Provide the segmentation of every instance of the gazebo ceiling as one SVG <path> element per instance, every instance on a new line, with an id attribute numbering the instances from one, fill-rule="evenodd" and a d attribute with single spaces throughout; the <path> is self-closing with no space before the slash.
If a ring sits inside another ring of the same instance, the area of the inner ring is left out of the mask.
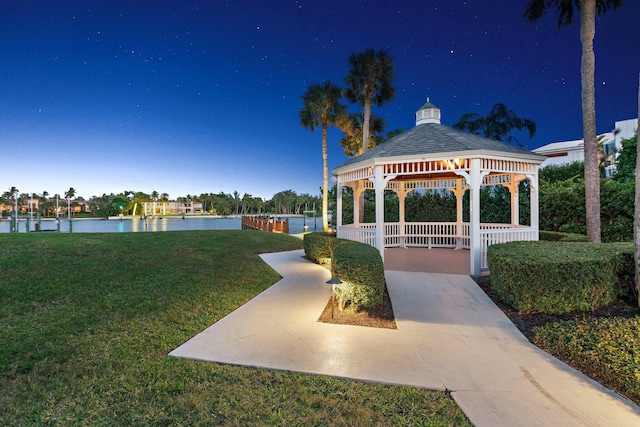
<path id="1" fill-rule="evenodd" d="M 452 172 L 445 172 L 441 173 L 418 174 L 412 175 L 398 175 L 390 181 L 409 182 L 421 181 L 442 180 L 453 180 L 460 179 L 461 176 Z M 492 172 L 487 176 L 502 175 L 502 173 Z"/>
<path id="2" fill-rule="evenodd" d="M 540 164 L 546 158 L 530 151 L 501 142 L 458 130 L 440 123 L 440 110 L 428 101 L 416 114 L 416 126 L 409 130 L 379 145 L 333 169 L 333 174 L 337 175 L 341 173 L 375 165 L 416 161 L 423 160 L 448 160 L 473 157 L 507 159 Z M 443 178 L 442 174 L 450 172 L 443 171 L 437 174 L 439 178 Z M 411 175 L 411 180 L 416 179 L 416 175 Z M 429 176 L 435 174 L 426 174 L 425 178 Z"/>
<path id="3" fill-rule="evenodd" d="M 409 175 L 399 175 L 391 181 L 417 181 L 440 180 L 457 179 L 461 177 L 451 172 L 446 173 L 433 173 L 429 174 Z"/>

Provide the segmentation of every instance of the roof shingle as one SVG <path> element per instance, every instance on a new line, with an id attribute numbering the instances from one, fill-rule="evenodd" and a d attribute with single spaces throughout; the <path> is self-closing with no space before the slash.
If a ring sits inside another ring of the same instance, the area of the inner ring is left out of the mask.
<path id="1" fill-rule="evenodd" d="M 521 155 L 526 158 L 540 157 L 541 161 L 545 158 L 527 150 L 510 145 L 500 141 L 493 140 L 465 132 L 437 123 L 419 124 L 411 129 L 369 150 L 365 153 L 348 161 L 337 167 L 343 167 L 352 165 L 372 159 L 381 158 L 421 155 L 432 155 L 440 153 L 465 152 L 478 151 L 482 150 L 502 153 L 510 155 Z"/>

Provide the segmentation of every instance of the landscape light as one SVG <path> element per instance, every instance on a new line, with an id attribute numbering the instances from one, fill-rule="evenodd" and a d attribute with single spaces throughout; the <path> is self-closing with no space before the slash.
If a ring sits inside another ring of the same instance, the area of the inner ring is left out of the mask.
<path id="1" fill-rule="evenodd" d="M 335 286 L 341 284 L 341 280 L 337 277 L 333 277 L 325 283 L 332 285 L 332 292 L 331 305 L 332 311 L 331 315 L 332 319 L 334 318 L 334 314 L 335 296 Z"/>

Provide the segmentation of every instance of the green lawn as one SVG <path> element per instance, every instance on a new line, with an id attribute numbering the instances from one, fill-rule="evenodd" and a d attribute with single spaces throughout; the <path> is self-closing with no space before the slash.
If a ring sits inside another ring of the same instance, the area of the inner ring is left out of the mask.
<path id="1" fill-rule="evenodd" d="M 303 242 L 291 236 L 245 231 L 198 231 L 184 232 L 104 234 L 0 234 L 0 415 L 3 425 L 221 425 L 470 425 L 448 394 L 412 388 L 378 385 L 325 377 L 224 365 L 167 357 L 167 353 L 280 279 L 278 275 L 259 259 L 258 253 L 299 249 Z"/>

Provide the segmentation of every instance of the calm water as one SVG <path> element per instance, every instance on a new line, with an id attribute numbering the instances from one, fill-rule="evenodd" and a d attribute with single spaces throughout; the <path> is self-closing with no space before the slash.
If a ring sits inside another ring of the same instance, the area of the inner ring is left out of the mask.
<path id="1" fill-rule="evenodd" d="M 214 217 L 187 217 L 183 219 L 179 217 L 165 217 L 145 220 L 138 218 L 118 220 L 92 219 L 73 219 L 73 233 L 102 232 L 112 233 L 121 232 L 151 232 L 193 230 L 241 230 L 241 219 L 237 217 L 222 218 Z M 289 218 L 290 235 L 304 232 L 304 218 L 300 217 Z M 42 219 L 41 224 L 41 230 L 56 230 L 56 221 L 51 219 Z M 60 232 L 69 232 L 69 222 L 66 218 L 60 220 Z M 9 221 L 1 221 L 0 226 L 0 233 L 9 233 Z M 25 219 L 21 218 L 18 227 L 20 233 L 27 232 L 27 223 Z M 314 218 L 310 217 L 305 220 L 309 231 L 314 231 Z M 317 231 L 322 231 L 322 218 L 316 217 Z M 36 222 L 34 219 L 30 224 L 30 230 L 35 232 Z"/>

